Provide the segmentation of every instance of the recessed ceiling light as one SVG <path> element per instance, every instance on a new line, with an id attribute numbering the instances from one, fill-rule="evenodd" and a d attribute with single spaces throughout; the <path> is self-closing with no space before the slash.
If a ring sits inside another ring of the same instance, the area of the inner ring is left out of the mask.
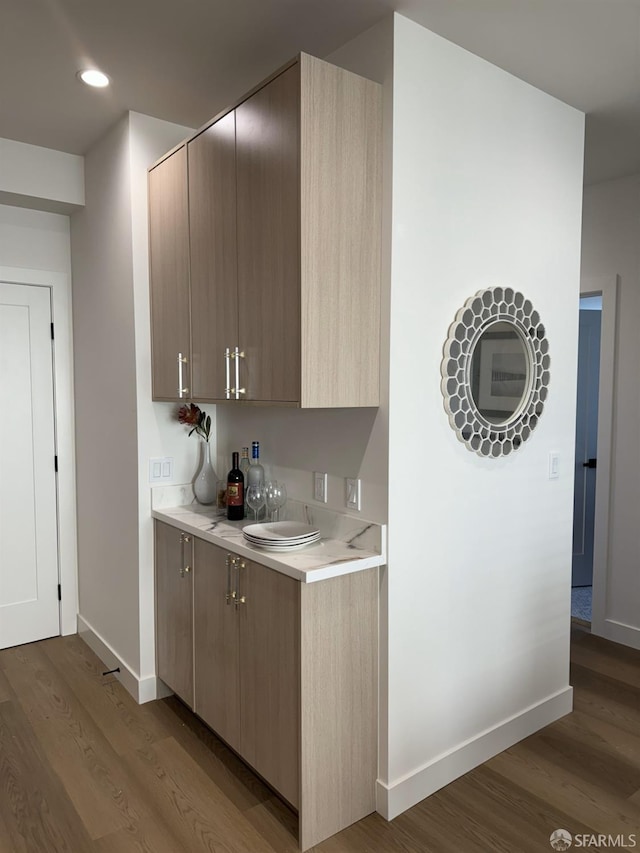
<path id="1" fill-rule="evenodd" d="M 103 88 L 109 85 L 110 81 L 108 76 L 102 72 L 96 69 L 88 69 L 78 72 L 78 77 L 86 84 L 93 87 Z"/>

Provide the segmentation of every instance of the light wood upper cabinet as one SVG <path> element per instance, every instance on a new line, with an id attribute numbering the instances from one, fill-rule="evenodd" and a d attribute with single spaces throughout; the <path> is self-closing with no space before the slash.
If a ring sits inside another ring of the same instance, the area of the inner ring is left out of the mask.
<path id="1" fill-rule="evenodd" d="M 156 521 L 156 659 L 158 675 L 189 707 L 193 707 L 193 588 L 192 584 L 193 548 L 192 537 L 169 525 Z"/>
<path id="2" fill-rule="evenodd" d="M 377 406 L 379 402 L 379 366 L 381 214 L 381 87 L 375 83 L 302 53 L 300 60 L 300 167 L 301 407 Z"/>
<path id="3" fill-rule="evenodd" d="M 240 363 L 240 384 L 246 389 L 242 399 L 278 402 L 298 402 L 300 398 L 300 282 L 299 237 L 299 70 L 297 65 L 287 70 L 236 108 L 237 169 L 239 348 L 246 356 Z"/>
<path id="4" fill-rule="evenodd" d="M 381 210 L 381 87 L 377 84 L 302 53 L 299 60 L 236 108 L 239 331 L 239 348 L 246 355 L 240 362 L 240 381 L 246 401 L 288 402 L 303 407 L 377 406 L 379 402 L 380 257 Z"/>
<path id="5" fill-rule="evenodd" d="M 297 59 L 188 141 L 188 218 L 191 282 L 190 397 L 203 401 L 258 402 L 307 408 L 373 406 L 379 405 L 381 190 L 381 89 L 380 85 L 302 53 Z M 155 377 L 175 371 L 177 345 L 182 346 L 185 323 L 171 287 L 171 275 L 180 266 L 179 289 L 183 278 L 185 199 L 168 179 L 163 183 L 155 173 L 184 150 L 185 146 L 150 171 L 157 188 L 152 186 L 152 277 L 153 310 L 154 399 L 173 399 Z M 153 262 L 163 229 L 174 230 Z M 157 199 L 165 184 L 178 201 Z M 167 362 L 168 367 L 155 367 L 156 352 Z M 186 194 L 187 179 L 182 152 L 180 159 Z M 175 312 L 176 328 L 168 328 Z"/>
<path id="6" fill-rule="evenodd" d="M 235 112 L 231 112 L 188 142 L 190 247 L 191 259 L 192 397 L 197 400 L 226 399 L 225 349 L 238 341 L 237 254 L 236 233 L 236 148 Z"/>
<path id="7" fill-rule="evenodd" d="M 187 157 L 186 146 L 182 146 L 149 171 L 149 239 L 151 288 L 152 378 L 153 400 L 176 400 L 190 397 L 190 321 L 189 254 L 187 177 Z M 184 360 L 179 364 L 179 353 Z"/>

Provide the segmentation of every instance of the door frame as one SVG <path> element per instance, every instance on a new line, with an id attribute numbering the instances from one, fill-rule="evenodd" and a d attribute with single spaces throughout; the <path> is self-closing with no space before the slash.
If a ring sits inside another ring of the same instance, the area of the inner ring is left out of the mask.
<path id="1" fill-rule="evenodd" d="M 75 443 L 74 420 L 71 291 L 70 277 L 62 272 L 0 266 L 0 281 L 10 284 L 46 287 L 50 289 L 52 320 L 55 330 L 55 338 L 53 350 L 54 416 L 56 446 L 59 463 L 56 483 L 59 581 L 62 588 L 62 599 L 60 603 L 60 634 L 76 634 L 78 607 L 76 496 L 75 477 Z"/>
<path id="2" fill-rule="evenodd" d="M 580 285 L 580 297 L 602 294 L 602 312 L 597 442 L 597 469 L 595 503 L 591 633 L 601 636 L 608 636 L 606 620 L 609 561 L 609 543 L 613 438 L 615 396 L 617 311 L 619 280 L 617 275 L 584 278 Z"/>

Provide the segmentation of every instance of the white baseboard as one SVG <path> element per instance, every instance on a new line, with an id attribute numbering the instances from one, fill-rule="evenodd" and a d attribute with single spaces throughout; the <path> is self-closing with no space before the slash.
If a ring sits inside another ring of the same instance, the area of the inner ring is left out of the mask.
<path id="1" fill-rule="evenodd" d="M 568 687 L 465 743 L 388 785 L 378 779 L 376 795 L 376 807 L 378 812 L 389 821 L 480 764 L 544 727 L 571 712 L 573 704 L 573 689 Z"/>
<path id="2" fill-rule="evenodd" d="M 616 643 L 628 646 L 635 649 L 640 650 L 640 629 L 611 619 L 605 619 L 601 625 L 592 622 L 592 633 Z"/>
<path id="3" fill-rule="evenodd" d="M 107 669 L 112 670 L 119 666 L 120 672 L 114 674 L 136 701 L 141 704 L 171 695 L 172 691 L 159 679 L 155 675 L 142 678 L 129 666 L 82 616 L 78 615 L 78 634 L 104 663 Z"/>

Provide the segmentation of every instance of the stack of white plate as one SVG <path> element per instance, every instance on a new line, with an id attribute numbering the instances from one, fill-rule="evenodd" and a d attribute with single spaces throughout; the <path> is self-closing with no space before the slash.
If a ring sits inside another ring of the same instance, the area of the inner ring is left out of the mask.
<path id="1" fill-rule="evenodd" d="M 267 550 L 284 552 L 296 550 L 319 541 L 320 533 L 318 529 L 309 524 L 287 521 L 250 524 L 244 527 L 243 532 L 244 537 L 251 545 Z"/>

